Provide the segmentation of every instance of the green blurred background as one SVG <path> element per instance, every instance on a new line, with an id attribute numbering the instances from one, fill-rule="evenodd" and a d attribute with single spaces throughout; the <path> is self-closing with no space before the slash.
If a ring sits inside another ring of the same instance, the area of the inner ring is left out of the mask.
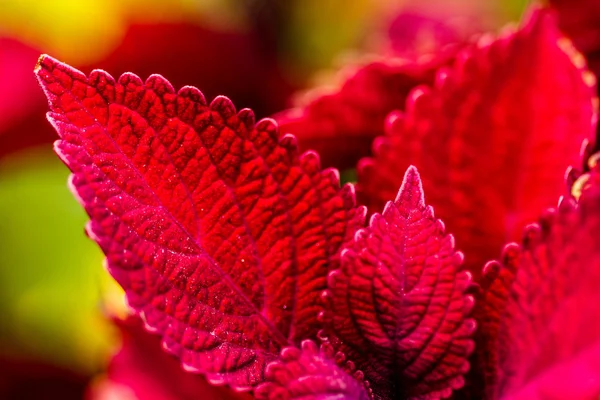
<path id="1" fill-rule="evenodd" d="M 60 398 L 80 398 L 90 378 L 102 372 L 111 354 L 119 347 L 119 336 L 106 316 L 123 313 L 122 294 L 102 268 L 102 256 L 96 246 L 84 236 L 85 215 L 66 187 L 67 170 L 53 154 L 51 142 L 56 138 L 44 116 L 46 104 L 31 72 L 40 53 L 47 53 L 87 72 L 94 67 L 103 67 L 115 75 L 131 70 L 144 78 L 151 73 L 162 73 L 176 85 L 195 84 L 209 97 L 219 94 L 230 95 L 239 107 L 252 106 L 260 118 L 289 107 L 296 92 L 328 79 L 335 70 L 360 53 L 378 53 L 411 56 L 415 47 L 420 52 L 435 50 L 437 37 L 430 31 L 433 25 L 421 21 L 443 22 L 458 40 L 518 20 L 526 0 L 395 0 L 63 0 L 1 0 L 0 11 L 0 398 L 48 398 L 48 392 L 64 393 Z M 32 390 L 32 383 L 44 389 Z"/>

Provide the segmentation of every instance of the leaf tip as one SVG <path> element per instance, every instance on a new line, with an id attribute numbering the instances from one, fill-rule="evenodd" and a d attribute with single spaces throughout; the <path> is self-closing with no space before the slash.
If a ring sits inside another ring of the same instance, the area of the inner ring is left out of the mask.
<path id="1" fill-rule="evenodd" d="M 34 73 L 39 79 L 41 71 L 48 71 L 53 69 L 53 67 L 59 64 L 63 64 L 60 61 L 54 58 L 49 55 L 44 53 L 45 54 L 41 54 L 36 63 L 34 70 Z"/>
<path id="2" fill-rule="evenodd" d="M 423 207 L 425 203 L 424 200 L 424 193 L 420 176 L 416 167 L 412 165 L 407 168 L 404 178 L 395 201 L 397 204 L 404 203 L 413 207 Z"/>
<path id="3" fill-rule="evenodd" d="M 42 69 L 42 65 L 44 61 L 47 57 L 50 57 L 46 54 L 42 54 L 38 59 L 34 69 L 34 73 L 37 75 L 40 70 Z"/>

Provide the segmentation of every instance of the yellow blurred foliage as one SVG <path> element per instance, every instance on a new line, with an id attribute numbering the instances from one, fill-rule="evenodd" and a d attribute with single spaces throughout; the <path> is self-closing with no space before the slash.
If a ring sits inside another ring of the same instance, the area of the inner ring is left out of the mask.
<path id="1" fill-rule="evenodd" d="M 352 1 L 334 0 L 306 0 L 294 2 L 289 38 L 297 59 L 310 68 L 320 68 L 329 66 L 333 57 L 341 51 L 353 48 L 366 38 L 367 33 L 371 31 L 378 20 L 382 10 L 389 4 L 391 0 L 356 0 Z M 395 3 L 403 3 L 399 0 Z"/>
<path id="2" fill-rule="evenodd" d="M 0 35 L 16 38 L 42 51 L 75 64 L 85 64 L 100 60 L 119 43 L 131 22 L 143 23 L 187 21 L 202 21 L 216 28 L 235 26 L 242 23 L 243 17 L 239 7 L 233 7 L 235 0 L 79 0 L 2 0 L 2 9 L 0 13 Z"/>

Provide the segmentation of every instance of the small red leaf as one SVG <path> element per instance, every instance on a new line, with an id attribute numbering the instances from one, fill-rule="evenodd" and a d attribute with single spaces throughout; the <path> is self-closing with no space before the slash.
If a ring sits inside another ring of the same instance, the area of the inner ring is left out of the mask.
<path id="1" fill-rule="evenodd" d="M 486 261 L 496 256 L 504 243 L 516 239 L 526 223 L 537 218 L 539 210 L 549 207 L 562 192 L 564 169 L 577 161 L 582 139 L 592 137 L 595 128 L 594 77 L 580 65 L 572 48 L 560 36 L 552 15 L 545 10 L 537 10 L 518 32 L 504 34 L 495 40 L 483 38 L 477 46 L 464 52 L 452 68 L 439 70 L 434 88 L 416 88 L 409 97 L 406 113 L 394 113 L 388 119 L 387 136 L 377 139 L 374 146 L 375 158 L 361 161 L 358 168 L 358 198 L 374 211 L 380 210 L 386 200 L 393 195 L 401 179 L 398 173 L 410 164 L 416 165 L 423 174 L 423 184 L 430 203 L 457 238 L 458 244 L 467 256 L 466 267 L 477 275 Z"/>
<path id="2" fill-rule="evenodd" d="M 531 225 L 526 231 L 522 246 L 510 245 L 512 256 L 504 259 L 513 264 L 500 266 L 512 272 L 513 277 L 507 280 L 509 290 L 503 290 L 504 306 L 495 309 L 499 315 L 492 318 L 497 321 L 491 330 L 489 324 L 481 323 L 481 335 L 487 339 L 489 349 L 487 389 L 488 399 L 549 399 L 596 400 L 600 395 L 600 302 L 600 222 L 600 180 L 597 170 L 583 192 L 578 205 L 572 198 L 565 198 L 556 209 L 544 217 L 539 225 Z"/>
<path id="3" fill-rule="evenodd" d="M 369 155 L 369 151 L 372 140 L 383 133 L 383 124 L 387 114 L 405 103 L 406 96 L 412 88 L 423 83 L 432 83 L 436 70 L 442 65 L 447 64 L 454 54 L 456 50 L 449 50 L 438 57 L 420 63 L 391 60 L 371 63 L 357 68 L 351 72 L 346 71 L 348 75 L 339 88 L 332 92 L 319 94 L 302 107 L 285 111 L 274 116 L 280 125 L 281 132 L 296 134 L 302 149 L 314 149 L 321 155 L 324 165 L 340 168 L 352 168 L 361 157 Z"/>
<path id="4" fill-rule="evenodd" d="M 468 358 L 473 348 L 471 337 L 475 327 L 473 320 L 467 318 L 473 305 L 473 297 L 464 293 L 470 284 L 471 277 L 469 272 L 461 270 L 462 254 L 455 251 L 453 237 L 444 233 L 443 223 L 434 218 L 432 208 L 425 205 L 420 179 L 415 167 L 409 167 L 395 202 L 387 203 L 383 214 L 373 214 L 369 227 L 358 231 L 354 241 L 343 247 L 341 269 L 330 273 L 328 297 L 331 305 L 325 312 L 326 327 L 324 333 L 336 349 L 365 374 L 365 379 L 369 381 L 376 398 L 438 399 L 448 397 L 454 389 L 463 387 L 463 376 L 469 369 Z"/>
<path id="5" fill-rule="evenodd" d="M 204 373 L 212 383 L 226 383 L 243 390 L 262 381 L 265 365 L 274 359 L 282 347 L 317 334 L 317 296 L 326 286 L 326 274 L 337 266 L 337 250 L 362 222 L 364 210 L 355 208 L 352 186 L 340 189 L 337 171 L 321 169 L 316 153 L 298 154 L 294 136 L 279 136 L 275 122 L 266 119 L 255 124 L 253 113 L 247 109 L 238 112 L 226 97 L 217 97 L 208 105 L 198 89 L 185 86 L 176 93 L 168 81 L 156 74 L 143 81 L 131 73 L 124 74 L 116 81 L 104 71 L 95 70 L 88 76 L 45 55 L 36 68 L 36 73 L 52 108 L 49 117 L 60 137 L 55 150 L 73 172 L 70 184 L 91 218 L 87 231 L 106 253 L 108 270 L 125 289 L 129 304 L 144 318 L 148 329 L 163 335 L 163 347 L 180 357 L 187 370 Z"/>
<path id="6" fill-rule="evenodd" d="M 267 382 L 260 385 L 255 392 L 257 399 L 266 400 L 284 399 L 289 400 L 370 400 L 365 388 L 361 384 L 362 379 L 360 373 L 352 376 L 334 363 L 331 350 L 323 347 L 320 351 L 313 341 L 304 341 L 300 349 L 291 347 L 283 349 L 279 360 L 268 365 L 266 378 Z"/>

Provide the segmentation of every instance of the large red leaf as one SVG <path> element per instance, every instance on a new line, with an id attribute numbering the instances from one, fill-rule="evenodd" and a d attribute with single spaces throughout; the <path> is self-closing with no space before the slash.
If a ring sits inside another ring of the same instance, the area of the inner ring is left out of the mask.
<path id="1" fill-rule="evenodd" d="M 539 210 L 551 206 L 564 188 L 563 177 L 565 168 L 577 160 L 582 140 L 593 135 L 595 124 L 594 91 L 595 79 L 591 73 L 582 68 L 572 47 L 561 38 L 552 15 L 546 10 L 536 10 L 518 31 L 504 34 L 494 40 L 482 40 L 477 47 L 464 52 L 452 68 L 439 70 L 434 88 L 416 88 L 409 97 L 406 113 L 394 113 L 389 118 L 386 136 L 375 141 L 375 158 L 363 160 L 358 169 L 358 190 L 360 200 L 377 212 L 393 194 L 402 179 L 397 172 L 414 163 L 421 171 L 425 190 L 438 215 L 456 235 L 458 244 L 466 255 L 466 266 L 477 276 L 484 262 L 495 257 L 505 242 L 516 239 L 526 223 L 537 218 Z"/>
<path id="2" fill-rule="evenodd" d="M 87 231 L 106 253 L 108 270 L 125 289 L 129 304 L 142 315 L 148 328 L 163 335 L 163 347 L 180 357 L 186 369 L 204 373 L 212 383 L 227 383 L 241 390 L 262 381 L 265 365 L 276 357 L 282 347 L 316 335 L 317 296 L 326 286 L 326 274 L 337 266 L 336 255 L 339 247 L 362 223 L 364 210 L 355 208 L 352 186 L 340 188 L 337 170 L 321 170 L 318 156 L 311 152 L 299 155 L 293 135 L 279 136 L 275 122 L 266 119 L 255 124 L 253 113 L 247 109 L 238 112 L 226 97 L 217 97 L 208 105 L 198 89 L 185 86 L 176 93 L 168 82 L 159 75 L 151 75 L 145 83 L 130 72 L 115 80 L 104 71 L 96 70 L 88 76 L 47 56 L 42 56 L 35 71 L 52 108 L 48 116 L 61 138 L 56 145 L 57 152 L 73 173 L 70 184 L 91 218 Z"/>
<path id="3" fill-rule="evenodd" d="M 539 224 L 528 227 L 522 246 L 511 245 L 510 265 L 499 265 L 500 270 L 505 269 L 512 275 L 506 281 L 502 304 L 498 307 L 491 304 L 489 308 L 497 314 L 495 328 L 490 330 L 489 325 L 481 324 L 481 334 L 487 338 L 491 356 L 488 360 L 487 393 L 489 399 L 548 399 L 597 400 L 600 394 L 600 264 L 600 179 L 597 169 L 584 188 L 578 204 L 570 196 L 561 201 L 557 209 L 548 213 Z"/>
<path id="4" fill-rule="evenodd" d="M 281 359 L 270 364 L 267 368 L 267 382 L 260 385 L 255 392 L 257 399 L 270 400 L 282 399 L 291 400 L 369 400 L 370 398 L 362 384 L 362 372 L 356 372 L 354 376 L 347 373 L 335 363 L 333 351 L 330 346 L 325 345 L 319 350 L 313 341 L 303 341 L 301 348 L 283 348 L 281 355 Z"/>
<path id="5" fill-rule="evenodd" d="M 445 234 L 443 222 L 434 218 L 432 208 L 425 205 L 420 178 L 414 167 L 409 167 L 395 202 L 387 203 L 383 214 L 374 214 L 368 227 L 358 231 L 353 242 L 343 247 L 341 268 L 331 273 L 329 279 L 329 289 L 325 296 L 330 304 L 324 315 L 326 326 L 324 335 L 345 357 L 364 373 L 377 399 L 436 399 L 448 397 L 454 389 L 463 387 L 463 374 L 469 370 L 468 358 L 473 348 L 471 337 L 475 327 L 474 321 L 467 317 L 473 305 L 473 297 L 465 293 L 470 284 L 471 276 L 469 272 L 462 270 L 462 254 L 454 250 L 454 237 Z"/>
<path id="6" fill-rule="evenodd" d="M 412 62 L 393 60 L 375 62 L 346 71 L 347 78 L 343 79 L 341 86 L 333 91 L 314 94 L 312 99 L 302 106 L 279 113 L 274 116 L 280 125 L 282 132 L 296 135 L 303 149 L 313 149 L 319 152 L 325 165 L 346 168 L 354 167 L 360 158 L 369 155 L 372 140 L 383 133 L 384 120 L 387 114 L 405 103 L 406 97 L 411 89 L 422 83 L 432 83 L 436 70 L 441 66 L 447 64 L 455 53 L 455 48 L 449 48 L 435 58 L 420 62 Z"/>

